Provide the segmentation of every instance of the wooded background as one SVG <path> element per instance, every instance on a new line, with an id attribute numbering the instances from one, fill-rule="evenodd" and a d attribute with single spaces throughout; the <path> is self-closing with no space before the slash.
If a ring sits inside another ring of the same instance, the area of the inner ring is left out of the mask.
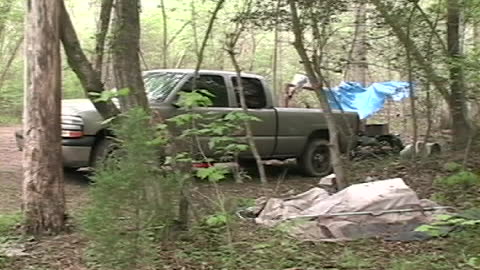
<path id="1" fill-rule="evenodd" d="M 369 122 L 389 122 L 396 133 L 412 134 L 411 116 L 418 118 L 419 136 L 447 126 L 448 118 L 444 113 L 448 109 L 440 91 L 431 85 L 435 84 L 434 76 L 441 77 L 442 85 L 449 82 L 449 58 L 463 68 L 464 82 L 460 87 L 465 93 L 470 118 L 477 114 L 476 87 L 479 83 L 477 58 L 480 35 L 478 19 L 479 5 L 475 0 L 462 1 L 422 1 L 415 3 L 409 1 L 381 2 L 373 1 L 369 5 L 354 1 L 337 1 L 334 5 L 327 1 L 321 1 L 329 11 L 328 25 L 322 34 L 324 40 L 322 68 L 330 86 L 335 86 L 346 79 L 368 84 L 379 81 L 412 79 L 415 83 L 416 104 L 406 101 L 400 104 L 388 103 L 384 111 Z M 234 70 L 225 49 L 228 33 L 232 32 L 238 19 L 247 20 L 247 27 L 238 42 L 236 51 L 239 63 L 243 70 L 264 75 L 271 82 L 280 103 L 283 102 L 283 84 L 289 82 L 295 73 L 303 73 L 303 67 L 292 43 L 294 38 L 291 29 L 288 6 L 282 1 L 253 1 L 248 18 L 242 17 L 241 10 L 246 0 L 226 1 L 213 27 L 212 34 L 204 53 L 202 68 Z M 176 1 L 156 0 L 142 0 L 141 5 L 141 66 L 143 70 L 162 68 L 194 68 L 197 62 L 197 53 L 208 24 L 209 16 L 215 5 L 215 1 L 180 0 Z M 0 108 L 2 112 L 0 122 L 18 122 L 21 114 L 23 85 L 23 0 L 0 0 Z M 94 58 L 96 33 L 99 26 L 101 0 L 64 1 L 87 57 Z M 457 5 L 460 18 L 458 38 L 460 58 L 451 59 L 446 52 L 448 43 L 447 24 L 447 3 Z M 63 98 L 81 98 L 85 95 L 80 83 L 66 61 L 63 61 Z M 103 75 L 107 90 L 112 87 L 108 80 L 112 77 L 112 58 L 109 52 L 109 36 L 107 36 Z M 304 91 L 297 96 L 296 106 L 318 107 L 315 95 Z M 409 59 L 404 42 L 400 41 L 398 33 L 392 23 L 399 27 L 415 44 Z M 413 52 L 418 49 L 424 60 L 436 74 L 428 74 Z M 412 111 L 410 105 L 416 106 Z"/>

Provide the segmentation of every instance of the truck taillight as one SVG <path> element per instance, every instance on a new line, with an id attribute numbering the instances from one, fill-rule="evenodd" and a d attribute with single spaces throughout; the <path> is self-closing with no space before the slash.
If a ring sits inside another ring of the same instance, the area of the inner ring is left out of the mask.
<path id="1" fill-rule="evenodd" d="M 62 130 L 62 137 L 65 138 L 78 138 L 83 136 L 84 135 L 83 131 L 78 131 L 66 130 Z"/>
<path id="2" fill-rule="evenodd" d="M 80 116 L 62 115 L 61 120 L 62 137 L 65 138 L 79 138 L 83 136 L 84 135 L 83 130 L 83 124 L 84 124 L 83 120 Z"/>

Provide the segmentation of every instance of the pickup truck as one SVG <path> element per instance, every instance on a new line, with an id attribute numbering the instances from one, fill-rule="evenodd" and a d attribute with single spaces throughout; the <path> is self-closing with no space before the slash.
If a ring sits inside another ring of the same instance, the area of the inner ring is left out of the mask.
<path id="1" fill-rule="evenodd" d="M 298 166 L 305 175 L 312 176 L 323 176 L 331 171 L 330 157 L 328 145 L 329 133 L 323 110 L 317 109 L 289 108 L 276 107 L 276 100 L 271 90 L 263 77 L 252 74 L 242 73 L 242 81 L 247 105 L 250 113 L 262 121 L 251 123 L 255 142 L 262 159 L 276 159 L 283 160 L 291 158 L 296 158 Z M 94 166 L 105 153 L 107 147 L 109 134 L 101 116 L 95 109 L 90 100 L 86 99 L 62 100 L 62 120 L 63 158 L 65 167 L 76 168 Z M 181 109 L 175 105 L 180 91 L 189 91 L 194 74 L 194 70 L 165 69 L 148 71 L 143 73 L 147 94 L 152 110 L 156 111 L 165 119 L 181 113 Z M 197 109 L 201 111 L 223 114 L 234 111 L 240 111 L 239 98 L 236 88 L 237 80 L 236 73 L 224 71 L 201 70 L 196 81 L 197 88 L 207 90 L 214 95 L 211 107 Z M 357 113 L 333 112 L 336 120 L 348 124 L 350 129 L 356 132 L 359 126 L 359 119 Z M 341 131 L 340 140 L 342 149 L 346 150 L 348 144 L 357 142 L 355 136 L 346 137 Z M 22 148 L 22 139 L 21 132 L 17 132 L 17 147 Z M 245 154 L 242 158 L 251 159 L 251 155 Z"/>

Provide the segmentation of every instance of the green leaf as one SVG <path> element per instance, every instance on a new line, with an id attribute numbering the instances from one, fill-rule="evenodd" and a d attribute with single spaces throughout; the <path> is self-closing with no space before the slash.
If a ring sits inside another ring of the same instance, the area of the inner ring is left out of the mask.
<path id="1" fill-rule="evenodd" d="M 118 97 L 123 96 L 128 96 L 130 93 L 130 89 L 128 88 L 123 88 L 121 89 L 116 92 L 116 96 Z"/>
<path id="2" fill-rule="evenodd" d="M 480 224 L 480 220 L 468 220 L 463 222 L 462 221 L 461 225 L 468 226 L 472 226 Z"/>
<path id="3" fill-rule="evenodd" d="M 467 265 L 468 265 L 473 268 L 476 269 L 480 269 L 480 257 L 472 257 L 467 260 Z"/>
<path id="4" fill-rule="evenodd" d="M 201 168 L 197 170 L 196 175 L 198 177 L 201 179 L 207 179 L 211 182 L 217 182 L 221 180 L 225 179 L 227 173 L 228 174 L 229 173 L 228 169 L 224 167 L 213 166 L 211 167 L 205 168 Z"/>
<path id="5" fill-rule="evenodd" d="M 443 215 L 437 215 L 435 218 L 440 221 L 446 221 L 452 218 L 454 216 L 445 214 Z"/>
<path id="6" fill-rule="evenodd" d="M 208 226 L 215 227 L 223 226 L 227 224 L 227 215 L 225 214 L 219 214 L 215 215 L 212 215 L 207 218 L 205 222 Z"/>

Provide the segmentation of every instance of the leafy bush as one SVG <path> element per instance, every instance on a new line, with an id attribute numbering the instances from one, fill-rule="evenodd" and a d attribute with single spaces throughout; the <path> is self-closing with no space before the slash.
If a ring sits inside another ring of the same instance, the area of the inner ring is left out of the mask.
<path id="1" fill-rule="evenodd" d="M 159 142 L 154 129 L 150 124 L 150 117 L 140 109 L 134 109 L 119 118 L 113 129 L 118 150 L 96 171 L 93 177 L 94 182 L 91 189 L 91 203 L 84 216 L 83 223 L 85 231 L 90 240 L 90 253 L 93 259 L 108 269 L 138 269 L 155 259 L 155 240 L 162 232 L 167 234 L 174 220 L 175 203 L 174 196 L 178 195 L 179 180 L 173 175 L 160 170 L 158 160 L 160 147 L 151 142 Z"/>
<path id="2" fill-rule="evenodd" d="M 480 185 L 480 176 L 472 172 L 463 170 L 453 175 L 443 178 L 437 179 L 435 183 L 438 185 L 449 186 L 455 186 L 460 185 L 464 187 L 472 186 L 476 185 Z"/>

